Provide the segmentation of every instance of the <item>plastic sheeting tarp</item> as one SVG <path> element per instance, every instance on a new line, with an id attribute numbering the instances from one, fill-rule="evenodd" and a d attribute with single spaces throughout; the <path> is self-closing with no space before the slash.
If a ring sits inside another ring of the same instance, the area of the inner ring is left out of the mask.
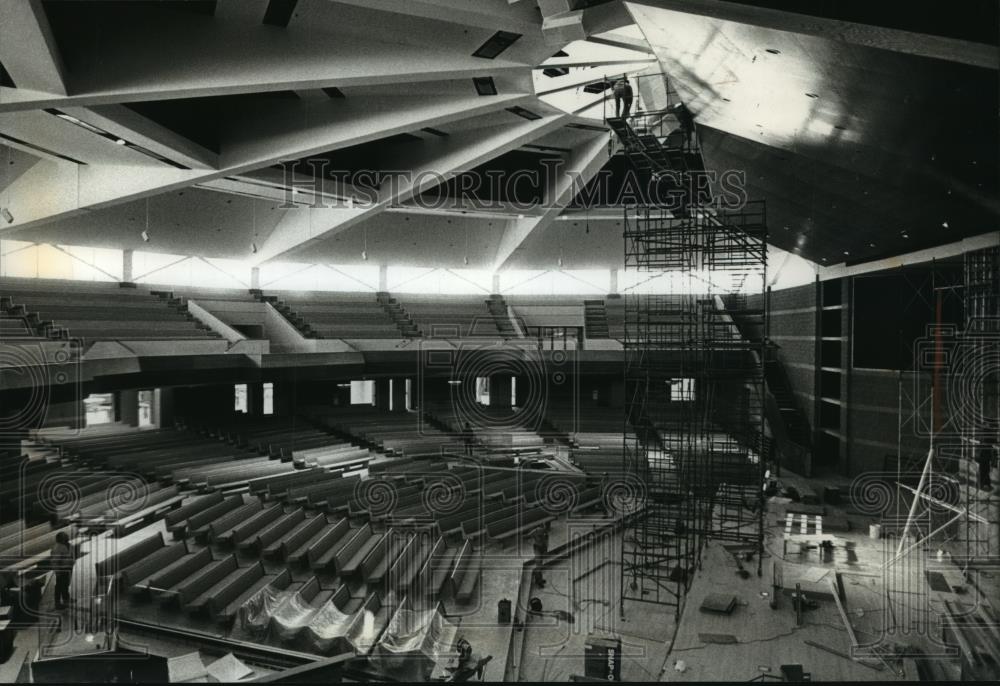
<path id="1" fill-rule="evenodd" d="M 357 650 L 359 646 L 352 640 L 349 631 L 359 613 L 346 614 L 339 610 L 332 599 L 314 614 L 306 628 L 305 637 L 313 649 L 321 653 L 327 653 L 332 649 L 338 639 L 345 637 Z M 374 629 L 374 616 L 372 616 L 372 626 Z"/>
<path id="2" fill-rule="evenodd" d="M 280 605 L 293 595 L 295 595 L 297 591 L 276 589 L 271 586 L 266 586 L 247 600 L 239 609 L 239 624 L 246 631 L 257 637 L 262 637 L 267 633 L 271 618 Z"/>
<path id="3" fill-rule="evenodd" d="M 457 627 L 446 620 L 438 608 L 434 608 L 427 610 L 416 610 L 400 609 L 393 615 L 379 643 L 379 647 L 395 655 L 406 653 L 418 653 L 435 662 L 452 653 Z"/>
<path id="4" fill-rule="evenodd" d="M 372 649 L 378 640 L 380 634 L 377 625 L 375 612 L 365 609 L 360 610 L 361 615 L 361 619 L 353 624 L 346 638 L 356 650 L 360 654 L 368 654 Z"/>
<path id="5" fill-rule="evenodd" d="M 295 639 L 302 629 L 309 625 L 319 610 L 304 600 L 300 593 L 296 593 L 286 599 L 275 608 L 271 618 L 271 630 L 274 637 L 281 640 L 288 641 Z"/>
<path id="6" fill-rule="evenodd" d="M 261 640 L 275 643 L 281 641 L 288 642 L 299 641 L 303 649 L 320 654 L 327 654 L 332 651 L 340 639 L 346 639 L 358 652 L 367 653 L 378 638 L 374 613 L 364 610 L 349 614 L 342 612 L 331 599 L 319 608 L 315 608 L 296 591 L 281 591 L 268 587 L 246 601 L 240 611 L 240 621 L 242 628 Z"/>

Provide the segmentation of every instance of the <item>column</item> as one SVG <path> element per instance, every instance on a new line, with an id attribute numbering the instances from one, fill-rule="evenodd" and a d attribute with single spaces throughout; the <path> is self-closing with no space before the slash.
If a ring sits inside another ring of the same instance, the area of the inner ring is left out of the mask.
<path id="1" fill-rule="evenodd" d="M 531 390 L 531 385 L 528 376 L 518 376 L 516 379 L 516 384 L 514 389 L 516 404 L 519 408 L 526 408 L 528 403 L 530 402 L 529 398 Z M 543 396 L 538 394 L 536 389 L 536 396 L 534 402 L 537 404 Z"/>
<path id="2" fill-rule="evenodd" d="M 138 390 L 122 390 L 115 393 L 115 414 L 118 421 L 131 426 L 138 426 Z"/>
<path id="3" fill-rule="evenodd" d="M 618 275 L 618 269 L 613 267 L 610 271 L 609 290 L 609 294 L 619 294 Z"/>
<path id="4" fill-rule="evenodd" d="M 154 394 L 153 423 L 158 428 L 171 428 L 174 424 L 174 388 L 156 388 Z"/>
<path id="5" fill-rule="evenodd" d="M 390 380 L 386 378 L 380 378 L 375 380 L 374 389 L 375 403 L 375 407 L 383 411 L 389 411 L 390 399 Z"/>
<path id="6" fill-rule="evenodd" d="M 133 279 L 133 249 L 124 249 L 122 252 L 122 282 L 127 283 L 132 283 Z"/>
<path id="7" fill-rule="evenodd" d="M 490 383 L 489 394 L 491 407 L 507 408 L 511 408 L 511 397 L 512 387 L 510 374 L 498 374 L 490 377 Z"/>
<path id="8" fill-rule="evenodd" d="M 250 281 L 251 289 L 258 290 L 260 289 L 260 268 L 256 266 L 251 268 Z"/>
<path id="9" fill-rule="evenodd" d="M 492 276 L 492 294 L 500 294 L 500 274 L 495 272 Z"/>
<path id="10" fill-rule="evenodd" d="M 247 383 L 247 414 L 250 416 L 263 416 L 263 383 L 258 382 Z"/>
<path id="11" fill-rule="evenodd" d="M 379 292 L 388 292 L 388 284 L 387 267 L 386 263 L 379 266 L 379 275 L 378 288 Z"/>
<path id="12" fill-rule="evenodd" d="M 392 412 L 407 412 L 406 401 L 406 379 L 401 377 L 392 380 Z"/>

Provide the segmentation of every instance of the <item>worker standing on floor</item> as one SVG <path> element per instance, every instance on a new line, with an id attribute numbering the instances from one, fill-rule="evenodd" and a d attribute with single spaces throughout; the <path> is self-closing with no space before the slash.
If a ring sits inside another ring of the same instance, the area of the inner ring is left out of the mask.
<path id="1" fill-rule="evenodd" d="M 61 531 L 56 534 L 56 541 L 50 552 L 49 565 L 55 575 L 55 609 L 60 610 L 64 609 L 70 604 L 70 587 L 74 562 L 74 558 L 67 532 Z"/>
<path id="2" fill-rule="evenodd" d="M 535 527 L 531 532 L 531 536 L 533 545 L 535 560 L 535 565 L 533 573 L 533 582 L 540 587 L 545 587 L 545 582 L 542 571 L 542 566 L 548 551 L 549 535 L 547 523 L 542 523 Z"/>
<path id="3" fill-rule="evenodd" d="M 451 680 L 458 682 L 468 681 L 474 676 L 480 681 L 482 681 L 486 664 L 490 662 L 493 656 L 489 655 L 485 657 L 473 652 L 472 646 L 466 639 L 462 638 L 457 642 L 458 658 L 458 665 L 454 669 Z"/>

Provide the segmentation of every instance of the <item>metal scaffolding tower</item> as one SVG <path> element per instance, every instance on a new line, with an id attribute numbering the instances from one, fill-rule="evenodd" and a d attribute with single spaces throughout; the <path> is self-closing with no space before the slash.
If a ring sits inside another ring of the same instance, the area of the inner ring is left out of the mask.
<path id="1" fill-rule="evenodd" d="M 767 309 L 751 306 L 750 294 L 765 294 L 767 257 L 765 204 L 760 200 L 729 210 L 714 203 L 695 133 L 672 108 L 661 112 L 644 112 L 628 119 L 608 119 L 642 186 L 649 190 L 646 201 L 624 209 L 625 269 L 636 273 L 638 285 L 626 291 L 625 381 L 626 399 L 624 471 L 646 485 L 645 509 L 626 523 L 622 548 L 621 575 L 622 615 L 628 599 L 670 606 L 678 619 L 706 540 L 717 540 L 739 552 L 752 552 L 759 575 L 763 548 L 763 489 L 766 455 L 760 454 L 764 433 L 764 358 L 767 324 Z M 745 338 L 735 324 L 737 320 L 750 324 L 744 330 L 761 332 L 756 338 Z"/>
<path id="2" fill-rule="evenodd" d="M 976 459 L 980 451 L 989 451 L 1000 445 L 1000 325 L 1000 248 L 994 247 L 966 253 L 964 261 L 964 306 L 966 323 L 964 353 L 957 364 L 958 385 L 952 394 L 953 398 L 967 397 L 956 402 L 955 415 L 962 424 L 962 462 L 959 472 L 964 472 L 962 500 L 966 509 L 963 552 L 967 556 L 966 565 L 976 566 L 986 561 L 995 566 L 1000 559 L 1000 544 L 997 495 L 980 488 Z"/>

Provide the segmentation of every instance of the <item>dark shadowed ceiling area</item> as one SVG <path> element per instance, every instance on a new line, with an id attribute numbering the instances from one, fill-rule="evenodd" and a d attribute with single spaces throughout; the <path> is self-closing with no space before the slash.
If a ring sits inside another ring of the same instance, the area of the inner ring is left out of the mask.
<path id="1" fill-rule="evenodd" d="M 750 197 L 767 199 L 772 243 L 819 263 L 869 259 L 949 242 L 997 229 L 1000 214 L 997 161 L 998 144 L 998 78 L 995 70 L 667 9 L 654 0 L 629 4 L 632 14 L 656 53 L 664 72 L 699 122 L 706 166 L 716 171 L 744 170 Z M 817 15 L 849 20 L 875 14 L 856 3 L 809 5 Z M 927 19 L 918 11 L 911 16 L 910 29 L 927 25 Z M 886 12 L 869 20 L 898 26 Z M 971 16 L 959 23 L 965 34 L 985 35 L 969 30 Z M 774 0 L 766 5 L 784 8 L 791 4 Z M 962 33 L 943 24 L 943 33 Z"/>

